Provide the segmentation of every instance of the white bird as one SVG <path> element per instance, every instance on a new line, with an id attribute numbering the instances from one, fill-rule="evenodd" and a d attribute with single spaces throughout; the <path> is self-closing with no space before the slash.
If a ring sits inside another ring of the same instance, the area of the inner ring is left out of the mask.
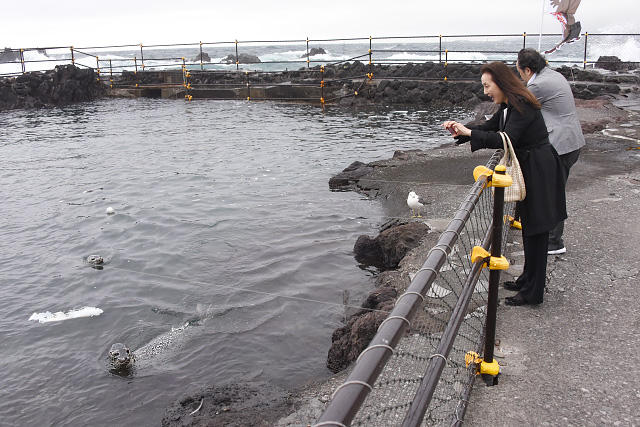
<path id="1" fill-rule="evenodd" d="M 407 205 L 410 207 L 412 215 L 413 218 L 417 217 L 421 217 L 420 210 L 424 205 L 419 201 L 419 197 L 418 196 L 414 191 L 410 191 L 408 195 L 407 201 Z"/>

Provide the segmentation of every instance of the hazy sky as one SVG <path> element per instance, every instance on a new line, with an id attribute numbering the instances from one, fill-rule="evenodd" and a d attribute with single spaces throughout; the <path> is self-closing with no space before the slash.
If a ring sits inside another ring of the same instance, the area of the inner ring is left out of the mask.
<path id="1" fill-rule="evenodd" d="M 108 2 L 32 0 L 2 2 L 0 21 L 0 47 L 100 46 L 118 44 L 147 44 L 209 42 L 240 40 L 320 39 L 329 38 L 431 35 L 538 33 L 541 25 L 542 0 L 490 0 L 350 1 L 346 0 L 280 1 L 237 0 L 220 2 L 195 0 L 185 1 L 127 1 L 115 0 Z M 575 17 L 582 22 L 582 30 L 594 33 L 613 32 L 640 33 L 640 0 L 583 0 Z M 551 15 L 545 14 L 543 33 L 560 33 L 560 25 Z"/>

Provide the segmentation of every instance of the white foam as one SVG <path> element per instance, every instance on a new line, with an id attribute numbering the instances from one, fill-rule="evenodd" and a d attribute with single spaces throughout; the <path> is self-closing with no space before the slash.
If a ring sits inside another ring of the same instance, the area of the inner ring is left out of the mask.
<path id="1" fill-rule="evenodd" d="M 95 307 L 82 307 L 84 308 L 68 310 L 66 313 L 61 311 L 53 313 L 49 312 L 33 313 L 28 320 L 31 321 L 37 321 L 41 323 L 60 321 L 77 318 L 98 316 L 103 313 L 102 309 Z"/>
<path id="2" fill-rule="evenodd" d="M 600 39 L 596 39 L 597 43 L 592 43 L 589 47 L 589 57 L 598 58 L 601 56 L 616 56 L 623 61 L 637 61 L 640 57 L 640 43 L 638 40 L 631 38 L 626 38 L 623 40 L 619 37 L 601 37 Z"/>

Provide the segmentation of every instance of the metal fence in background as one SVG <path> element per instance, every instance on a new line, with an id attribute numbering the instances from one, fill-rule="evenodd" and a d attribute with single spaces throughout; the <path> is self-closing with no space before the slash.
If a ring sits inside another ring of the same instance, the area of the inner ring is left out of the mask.
<path id="1" fill-rule="evenodd" d="M 392 65 L 427 62 L 484 62 L 496 60 L 514 62 L 521 47 L 538 47 L 539 40 L 545 40 L 545 46 L 551 47 L 560 38 L 560 34 L 522 34 L 433 35 L 320 39 L 227 41 L 145 45 L 141 43 L 120 45 L 76 47 L 72 46 L 5 49 L 0 61 L 0 76 L 18 75 L 30 71 L 45 71 L 57 65 L 72 64 L 82 67 L 93 68 L 104 74 L 117 75 L 125 71 L 143 71 L 171 69 L 179 69 L 183 64 L 190 69 L 220 69 L 224 71 L 245 71 L 278 72 L 294 69 L 310 68 L 319 65 L 335 65 L 344 62 L 361 61 Z M 636 44 L 640 43 L 640 34 L 628 33 L 586 33 L 581 34 L 581 40 L 566 48 L 566 53 L 548 58 L 550 62 L 559 62 L 586 67 L 595 64 L 601 55 L 619 55 L 622 39 L 631 40 Z M 289 47 L 307 53 L 297 59 L 284 59 L 276 54 L 270 59 L 252 61 L 256 51 L 269 46 Z M 331 47 L 332 52 L 341 52 L 339 60 L 314 58 L 313 48 Z M 211 62 L 205 60 L 212 51 L 220 60 Z M 243 55 L 250 55 L 249 59 L 243 59 Z M 590 51 L 591 46 L 598 47 Z"/>

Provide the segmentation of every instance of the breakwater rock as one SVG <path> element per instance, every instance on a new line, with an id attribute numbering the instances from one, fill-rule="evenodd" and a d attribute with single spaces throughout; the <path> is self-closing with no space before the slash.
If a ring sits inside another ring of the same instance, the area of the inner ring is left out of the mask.
<path id="1" fill-rule="evenodd" d="M 362 234 L 357 240 L 354 247 L 354 254 L 357 261 L 365 265 L 376 266 L 380 272 L 376 279 L 376 287 L 368 296 L 361 306 L 360 310 L 350 316 L 343 327 L 336 329 L 332 335 L 332 344 L 328 352 L 327 367 L 334 372 L 339 372 L 355 361 L 360 353 L 364 350 L 375 335 L 379 326 L 393 308 L 398 294 L 395 284 L 399 278 L 397 269 L 400 262 L 411 250 L 419 246 L 430 230 L 429 226 L 422 222 L 409 222 L 398 220 L 394 220 L 382 226 L 379 236 L 372 238 Z"/>
<path id="2" fill-rule="evenodd" d="M 483 101 L 487 101 L 480 82 L 481 63 L 466 64 L 438 62 L 398 65 L 374 64 L 370 65 L 359 61 L 274 72 L 238 70 L 221 71 L 191 69 L 189 80 L 191 87 L 189 94 L 195 98 L 254 99 L 271 99 L 301 101 L 320 103 L 322 98 L 326 103 L 348 106 L 385 105 L 403 105 L 424 108 L 444 108 L 453 107 L 472 108 Z M 603 70 L 598 71 L 565 66 L 557 68 L 571 84 L 576 99 L 593 99 L 610 95 L 622 94 L 640 85 L 640 74 L 636 71 L 611 72 Z M 182 83 L 182 76 L 175 75 L 169 79 L 171 71 L 149 72 L 143 71 L 136 73 L 123 73 L 120 83 L 129 84 L 147 84 Z M 258 58 L 240 58 L 240 62 L 259 62 Z M 235 56 L 231 55 L 224 60 L 235 62 Z"/>
<path id="3" fill-rule="evenodd" d="M 354 252 L 356 260 L 362 264 L 376 267 L 381 271 L 393 269 L 397 268 L 400 261 L 410 250 L 418 246 L 421 240 L 430 230 L 429 226 L 421 222 L 412 222 L 408 223 L 392 226 L 381 231 L 379 235 L 375 238 L 365 235 L 359 236 L 354 246 Z"/>
<path id="4" fill-rule="evenodd" d="M 34 108 L 63 105 L 77 102 L 90 101 L 105 95 L 104 85 L 97 81 L 97 76 L 92 69 L 81 69 L 72 65 L 56 66 L 54 70 L 43 72 L 31 72 L 15 77 L 0 79 L 0 111 L 21 108 Z"/>
<path id="5" fill-rule="evenodd" d="M 4 50 L 0 51 L 0 63 L 7 62 L 11 62 L 20 61 L 20 51 L 18 50 L 5 47 Z"/>

